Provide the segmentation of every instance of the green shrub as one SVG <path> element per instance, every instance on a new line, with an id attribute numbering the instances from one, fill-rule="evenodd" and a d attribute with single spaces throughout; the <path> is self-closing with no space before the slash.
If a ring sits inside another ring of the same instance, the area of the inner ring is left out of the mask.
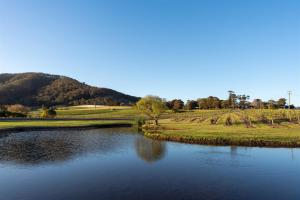
<path id="1" fill-rule="evenodd" d="M 0 110 L 0 117 L 6 117 L 6 111 Z"/>
<path id="2" fill-rule="evenodd" d="M 45 108 L 43 108 L 43 109 L 40 116 L 42 118 L 54 118 L 56 115 L 57 114 L 55 110 L 50 108 L 51 109 Z"/>
<path id="3" fill-rule="evenodd" d="M 210 121 L 211 125 L 213 125 L 217 124 L 218 118 L 216 117 L 212 117 Z"/>

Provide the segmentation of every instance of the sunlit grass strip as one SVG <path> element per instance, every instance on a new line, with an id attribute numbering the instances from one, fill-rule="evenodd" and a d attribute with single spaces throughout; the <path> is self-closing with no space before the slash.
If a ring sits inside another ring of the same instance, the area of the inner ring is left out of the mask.
<path id="1" fill-rule="evenodd" d="M 132 108 L 126 108 L 122 109 L 118 108 L 109 108 L 103 109 L 105 108 L 99 109 L 90 108 L 82 109 L 78 109 L 70 107 L 64 107 L 66 108 L 61 108 L 56 110 L 57 112 L 57 118 L 113 118 L 111 119 L 116 118 L 133 119 L 141 115 L 138 111 Z M 28 114 L 32 117 L 39 117 L 40 115 L 40 110 L 35 110 Z"/>
<path id="2" fill-rule="evenodd" d="M 3 129 L 11 128 L 30 127 L 85 127 L 92 126 L 105 125 L 124 124 L 132 124 L 135 123 L 131 120 L 104 120 L 103 121 L 97 120 L 93 120 L 83 121 L 85 120 L 79 121 L 81 120 L 67 121 L 62 120 L 60 121 L 16 121 L 0 122 L 0 130 Z"/>
<path id="3" fill-rule="evenodd" d="M 254 138 L 256 137 L 248 138 L 236 138 L 232 137 L 214 136 L 204 136 L 182 135 L 176 135 L 168 134 L 168 135 L 161 133 L 150 133 L 146 131 L 145 136 L 156 140 L 160 140 L 180 142 L 194 144 L 214 145 L 229 146 L 238 146 L 261 147 L 289 147 L 293 148 L 300 147 L 300 140 L 298 139 L 294 139 L 290 138 L 287 140 L 276 139 L 272 139 Z"/>

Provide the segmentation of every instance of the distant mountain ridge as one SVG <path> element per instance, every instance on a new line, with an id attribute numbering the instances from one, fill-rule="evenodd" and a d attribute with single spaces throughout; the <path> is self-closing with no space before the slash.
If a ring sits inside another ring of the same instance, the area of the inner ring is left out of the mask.
<path id="1" fill-rule="evenodd" d="M 0 74 L 0 104 L 4 105 L 13 104 L 22 104 L 28 106 L 39 106 L 43 105 L 47 106 L 62 105 L 77 105 L 90 104 L 109 105 L 132 104 L 139 100 L 139 97 L 130 96 L 114 90 L 106 88 L 100 88 L 87 85 L 69 77 L 42 73 L 24 73 L 10 74 L 4 73 L 6 74 Z"/>

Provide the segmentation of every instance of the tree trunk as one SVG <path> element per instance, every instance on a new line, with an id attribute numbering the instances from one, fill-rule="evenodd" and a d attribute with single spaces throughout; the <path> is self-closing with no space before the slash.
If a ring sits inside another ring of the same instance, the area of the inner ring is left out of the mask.
<path id="1" fill-rule="evenodd" d="M 158 119 L 154 119 L 155 125 L 158 126 Z"/>

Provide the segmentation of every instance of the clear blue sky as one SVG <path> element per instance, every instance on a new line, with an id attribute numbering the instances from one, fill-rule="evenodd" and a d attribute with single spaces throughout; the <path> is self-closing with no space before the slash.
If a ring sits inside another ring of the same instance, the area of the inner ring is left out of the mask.
<path id="1" fill-rule="evenodd" d="M 293 90 L 293 103 L 300 105 L 300 0 L 137 0 L 117 0 L 98 1 L 54 0 L 48 1 L 16 0 L 0 0 L 0 73 L 7 72 L 26 72 L 31 71 L 67 75 L 92 85 L 112 88 L 132 95 L 141 96 L 153 94 L 170 99 L 174 98 L 191 99 L 213 95 L 223 98 L 227 98 L 227 90 L 231 89 L 242 94 L 248 94 L 253 98 L 261 97 L 265 100 L 272 98 L 287 97 L 287 90 Z"/>

